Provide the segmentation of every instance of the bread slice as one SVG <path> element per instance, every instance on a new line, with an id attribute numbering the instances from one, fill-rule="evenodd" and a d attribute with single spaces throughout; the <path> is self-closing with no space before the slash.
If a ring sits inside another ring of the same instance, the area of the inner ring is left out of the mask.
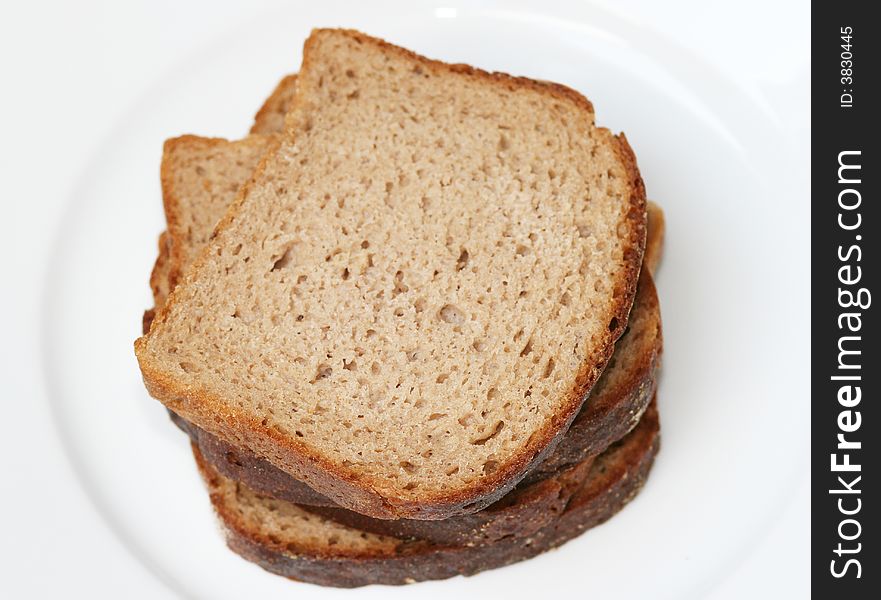
<path id="1" fill-rule="evenodd" d="M 498 502 L 475 514 L 437 521 L 401 520 L 376 520 L 339 508 L 329 499 L 247 451 L 228 444 L 173 415 L 173 420 L 196 441 L 204 460 L 223 475 L 247 485 L 258 493 L 317 508 L 310 508 L 340 522 L 378 533 L 414 537 L 447 544 L 488 543 L 507 535 L 527 535 L 538 528 L 568 500 L 567 488 L 559 481 L 580 481 L 590 464 L 590 458 L 627 433 L 638 420 L 653 394 L 661 344 L 659 306 L 649 272 L 643 271 L 627 331 L 619 341 L 609 366 L 595 386 L 591 396 L 554 452 L 513 491 Z M 220 144 L 234 157 L 239 153 L 236 143 L 211 140 L 210 144 L 166 143 L 166 153 L 186 153 L 186 160 L 167 161 L 186 165 L 192 176 L 184 178 L 171 169 L 166 173 L 174 180 L 192 181 L 191 189 L 181 190 L 180 201 L 186 205 L 186 213 L 212 212 L 218 220 L 224 209 L 204 198 L 213 188 L 231 190 L 232 173 L 218 176 L 210 185 L 202 185 L 196 172 L 200 165 L 200 153 L 208 159 L 216 156 Z M 647 248 L 659 253 L 662 246 L 654 240 L 659 235 L 650 222 L 647 234 Z M 194 221 L 207 227 L 211 224 L 210 215 L 201 214 Z M 658 259 L 646 250 L 645 265 L 656 264 Z M 207 232 L 194 231 L 193 239 L 207 239 Z M 165 254 L 161 252 L 157 265 Z M 232 192 L 227 191 L 231 203 Z"/>
<path id="2" fill-rule="evenodd" d="M 396 585 L 473 574 L 529 558 L 560 545 L 610 518 L 634 497 L 645 482 L 659 447 L 659 424 L 656 406 L 653 402 L 637 427 L 626 437 L 598 457 L 580 486 L 574 490 L 564 508 L 542 527 L 526 537 L 508 536 L 488 545 L 446 545 L 374 534 L 340 524 L 288 502 L 260 495 L 243 484 L 224 477 L 203 460 L 194 445 L 194 454 L 231 549 L 270 572 L 297 580 L 326 586 L 353 587 L 374 584 Z"/>
<path id="3" fill-rule="evenodd" d="M 376 520 L 337 507 L 331 500 L 249 452 L 226 443 L 172 414 L 172 418 L 196 443 L 204 460 L 221 474 L 245 484 L 258 493 L 309 506 L 313 510 L 338 521 L 377 533 L 414 537 L 447 544 L 474 544 L 489 543 L 508 535 L 527 535 L 538 528 L 568 500 L 567 490 L 573 486 L 560 485 L 560 481 L 580 481 L 590 464 L 590 458 L 627 433 L 642 414 L 654 392 L 661 345 L 660 314 L 657 298 L 649 273 L 643 271 L 627 331 L 619 341 L 609 366 L 595 386 L 591 396 L 554 452 L 513 491 L 486 509 L 474 514 L 437 521 L 401 520 Z M 181 200 L 190 204 L 189 212 L 210 210 L 215 204 L 202 201 L 205 190 L 215 186 L 230 190 L 226 177 L 215 181 L 213 186 L 195 185 Z M 190 145 L 187 163 L 191 169 L 199 165 L 198 152 L 215 152 L 215 146 Z M 661 247 L 655 240 L 658 235 L 651 222 L 647 232 L 647 248 L 660 253 Z M 657 264 L 658 257 L 646 251 L 645 264 Z M 235 154 L 235 142 L 226 142 L 228 151 Z M 167 144 L 166 149 L 181 149 L 179 144 Z M 209 223 L 210 219 L 199 217 L 198 223 Z"/>
<path id="4" fill-rule="evenodd" d="M 592 107 L 581 95 L 561 87 L 433 62 L 352 31 L 316 31 L 306 44 L 295 103 L 277 152 L 265 159 L 206 249 L 136 348 L 148 390 L 179 414 L 226 440 L 251 449 L 342 505 L 376 517 L 440 518 L 479 510 L 505 493 L 540 459 L 567 427 L 608 358 L 626 322 L 642 256 L 645 225 L 644 192 L 627 141 L 593 125 Z"/>

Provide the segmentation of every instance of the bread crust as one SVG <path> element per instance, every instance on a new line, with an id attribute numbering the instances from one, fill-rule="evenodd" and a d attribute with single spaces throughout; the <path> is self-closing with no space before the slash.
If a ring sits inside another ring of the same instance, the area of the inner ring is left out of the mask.
<path id="1" fill-rule="evenodd" d="M 666 223 L 664 213 L 660 205 L 653 201 L 648 201 L 647 206 L 647 213 L 648 217 L 647 226 L 648 235 L 647 236 L 643 268 L 649 270 L 653 275 L 659 266 L 662 249 L 666 233 Z"/>
<path id="2" fill-rule="evenodd" d="M 220 475 L 205 462 L 194 446 L 194 453 L 202 475 L 211 493 L 211 500 L 224 528 L 229 548 L 270 572 L 296 580 L 334 587 L 354 587 L 372 584 L 397 585 L 472 574 L 524 560 L 560 545 L 608 519 L 634 498 L 645 482 L 660 446 L 659 425 L 656 405 L 652 404 L 637 427 L 624 439 L 597 459 L 583 485 L 574 492 L 559 516 L 525 537 L 509 536 L 488 545 L 449 545 L 402 541 L 393 555 L 384 549 L 349 552 L 342 550 L 331 553 L 284 543 L 252 530 L 219 490 Z"/>
<path id="3" fill-rule="evenodd" d="M 634 297 L 645 245 L 646 227 L 646 209 L 645 192 L 632 151 L 623 135 L 616 137 L 600 127 L 596 132 L 611 144 L 628 177 L 630 192 L 626 202 L 629 207 L 619 224 L 619 230 L 625 232 L 624 258 L 626 263 L 618 281 L 612 282 L 616 300 L 604 338 L 576 376 L 574 388 L 560 403 L 559 410 L 531 435 L 523 447 L 493 472 L 461 488 L 409 496 L 399 490 L 379 489 L 371 478 L 331 460 L 316 450 L 265 425 L 253 416 L 228 406 L 205 388 L 181 384 L 149 359 L 145 348 L 146 337 L 139 338 L 134 344 L 148 392 L 174 411 L 230 443 L 250 449 L 343 507 L 377 518 L 440 519 L 477 512 L 505 495 L 552 451 L 572 422 L 613 353 L 615 342 L 624 331 Z M 442 70 L 502 86 L 513 93 L 522 88 L 537 90 L 576 105 L 593 117 L 593 106 L 581 94 L 565 86 L 483 71 L 466 65 L 451 65 L 421 57 L 409 51 L 354 31 L 344 30 L 343 34 L 360 43 L 376 44 L 386 51 L 406 56 L 428 69 Z M 217 227 L 216 232 L 229 226 L 256 178 L 260 177 L 274 151 L 270 149 Z M 330 30 L 317 30 L 305 41 L 303 57 L 303 70 L 309 69 L 313 45 Z M 168 302 L 157 314 L 153 325 L 163 322 L 177 295 L 173 289 Z M 210 245 L 200 254 L 189 273 L 197 272 L 211 250 Z M 302 95 L 296 94 L 288 119 L 297 114 Z"/>

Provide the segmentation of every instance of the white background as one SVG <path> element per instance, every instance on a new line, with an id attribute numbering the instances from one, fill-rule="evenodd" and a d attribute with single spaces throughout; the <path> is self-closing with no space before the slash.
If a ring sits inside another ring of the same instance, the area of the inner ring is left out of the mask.
<path id="1" fill-rule="evenodd" d="M 0 134 L 0 167 L 5 195 L 2 200 L 2 342 L 3 433 L 0 439 L 3 475 L 0 486 L 4 530 L 0 535 L 0 597 L 166 598 L 174 595 L 128 552 L 84 493 L 59 443 L 45 391 L 43 343 L 48 339 L 42 329 L 46 284 L 52 241 L 61 227 L 72 189 L 87 162 L 135 102 L 139 102 L 156 81 L 244 21 L 283 3 L 277 2 L 78 2 L 4 3 L 0 25 Z M 804 171 L 781 173 L 791 179 L 793 193 L 804 195 L 804 212 L 809 211 L 809 2 L 725 1 L 658 2 L 629 0 L 600 3 L 605 9 L 670 38 L 699 56 L 769 109 L 791 135 Z M 809 595 L 809 480 L 806 472 L 797 484 L 787 509 L 742 564 L 732 564 L 729 574 L 707 598 L 795 598 Z M 809 303 L 808 280 L 804 279 L 804 296 L 778 301 Z M 781 373 L 785 377 L 807 377 L 807 362 L 800 373 Z M 781 469 L 769 453 L 767 469 Z M 263 91 L 255 90 L 252 105 L 256 107 Z M 802 232 L 795 243 L 806 244 L 809 237 Z M 807 263 L 811 253 L 805 245 L 802 256 Z M 804 397 L 803 411 L 809 411 L 809 397 Z M 292 596 L 307 588 L 291 588 Z"/>

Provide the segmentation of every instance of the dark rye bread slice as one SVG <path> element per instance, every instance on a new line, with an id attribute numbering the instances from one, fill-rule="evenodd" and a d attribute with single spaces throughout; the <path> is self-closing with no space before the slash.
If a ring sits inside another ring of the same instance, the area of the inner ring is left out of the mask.
<path id="1" fill-rule="evenodd" d="M 550 476 L 602 450 L 612 441 L 624 435 L 641 414 L 653 392 L 660 347 L 660 313 L 654 288 L 648 275 L 643 273 L 627 332 L 618 342 L 612 362 L 594 388 L 592 395 L 555 451 L 527 479 L 526 483 Z M 226 191 L 227 203 L 232 201 L 236 170 L 217 170 L 218 165 L 254 159 L 239 142 L 190 138 L 167 142 L 165 164 L 182 166 L 179 173 L 174 167 L 162 171 L 170 180 L 162 187 L 174 193 L 185 206 L 184 214 L 197 216 L 190 224 L 194 230 L 191 239 L 207 240 L 210 223 L 222 216 L 224 205 L 205 197 L 216 188 Z M 558 505 L 566 499 L 553 481 L 531 489 L 522 484 L 502 501 L 510 507 L 519 502 L 523 512 L 518 516 L 509 508 L 500 519 L 493 510 L 482 511 L 471 518 L 451 518 L 438 523 L 437 527 L 415 520 L 381 521 L 365 528 L 400 535 L 412 535 L 441 542 L 456 543 L 463 540 L 492 540 L 493 536 L 536 526 L 535 510 Z M 172 414 L 174 421 L 197 442 L 205 459 L 223 474 L 245 483 L 260 493 L 307 505 L 335 507 L 333 502 L 254 455 L 225 443 Z M 649 270 L 659 261 L 661 231 L 657 225 L 662 219 L 660 207 L 650 202 L 650 217 L 644 263 Z M 167 245 L 160 242 L 160 252 L 152 281 L 154 289 L 166 287 L 154 274 L 166 271 L 162 265 L 167 259 Z M 337 510 L 338 520 L 349 523 L 360 516 Z M 209 185 L 202 180 L 210 173 L 214 179 Z M 205 169 L 201 156 L 213 166 Z M 157 306 L 163 299 L 157 294 Z"/>
<path id="2" fill-rule="evenodd" d="M 624 435 L 638 419 L 654 391 L 654 375 L 658 365 L 661 344 L 660 325 L 660 311 L 655 290 L 648 273 L 643 273 L 627 332 L 618 342 L 612 362 L 595 386 L 591 396 L 554 452 L 527 478 L 527 482 L 537 481 L 603 450 L 608 444 Z M 242 481 L 261 493 L 301 504 L 334 507 L 334 503 L 314 490 L 245 450 L 230 445 L 188 423 L 179 417 L 173 416 L 176 423 L 200 445 L 203 456 L 223 474 Z M 189 181 L 189 189 L 176 190 L 182 202 L 189 204 L 187 213 L 192 215 L 201 212 L 220 214 L 223 208 L 202 198 L 213 186 L 203 186 L 195 171 L 200 166 L 199 155 L 210 149 L 210 156 L 216 156 L 219 146 L 224 146 L 231 157 L 239 156 L 236 143 L 211 140 L 211 144 L 166 144 L 166 153 L 187 153 L 187 160 L 168 161 L 187 165 L 192 177 L 175 176 L 174 181 Z M 475 528 L 473 519 L 446 519 L 431 539 L 446 541 L 466 538 Z M 650 225 L 647 236 L 646 265 L 655 265 L 660 251 L 659 231 Z M 211 222 L 209 215 L 199 215 L 194 224 L 197 229 Z M 230 190 L 226 174 L 215 174 L 222 179 L 214 183 L 223 189 Z M 395 533 L 414 531 L 424 532 L 431 527 L 421 527 L 416 520 L 411 530 L 395 529 Z M 536 498 L 549 498 L 532 489 L 527 495 L 535 505 Z M 481 526 L 495 530 L 488 512 Z M 161 266 L 166 254 L 162 250 L 156 264 Z M 397 522 L 399 527 L 409 526 L 409 519 Z M 199 240 L 205 237 L 197 230 L 193 236 Z M 656 204 L 653 210 L 660 211 Z"/>
<path id="3" fill-rule="evenodd" d="M 606 361 L 626 322 L 642 252 L 645 222 L 644 195 L 632 155 L 624 140 L 594 126 L 591 105 L 569 89 L 429 61 L 355 32 L 318 31 L 307 42 L 295 100 L 279 150 L 264 161 L 202 255 L 136 348 L 149 391 L 188 419 L 231 442 L 253 449 L 341 504 L 375 516 L 435 518 L 476 511 L 504 494 L 537 462 L 565 430 Z"/>
<path id="4" fill-rule="evenodd" d="M 342 523 L 375 533 L 423 539 L 443 544 L 482 545 L 510 536 L 525 537 L 535 532 L 557 516 L 590 467 L 591 461 L 585 460 L 567 471 L 552 474 L 542 482 L 532 485 L 520 485 L 500 501 L 477 513 L 441 521 L 397 520 L 375 520 L 344 509 L 320 507 L 334 505 L 328 499 L 265 462 L 240 451 L 193 427 L 172 413 L 172 418 L 198 442 L 203 459 L 223 474 L 248 485 L 257 492 L 273 497 L 311 504 L 309 510 Z M 645 333 L 639 333 L 646 319 L 640 307 L 653 306 L 652 313 L 656 311 L 657 300 L 653 292 L 646 294 L 641 287 L 634 305 L 627 333 L 619 340 L 613 362 L 621 355 L 638 355 L 629 339 L 642 338 L 643 355 L 651 363 L 657 363 L 657 350 L 651 341 L 654 328 L 644 328 Z M 660 239 L 662 233 L 658 228 L 660 209 L 656 204 L 650 202 L 650 217 L 644 266 L 653 269 L 657 265 L 661 248 Z M 609 406 L 615 403 L 595 398 L 587 403 L 562 442 L 549 461 L 566 447 L 568 439 L 586 424 L 602 422 L 589 407 Z M 196 206 L 189 210 L 210 210 L 213 204 L 198 201 L 208 188 L 195 179 L 196 186 L 181 195 Z M 626 358 L 616 367 L 610 365 L 594 389 L 594 394 L 603 389 L 607 395 L 617 387 L 602 383 L 627 364 Z M 205 149 L 200 145 L 187 148 L 172 144 L 167 147 L 196 154 Z M 161 244 L 157 266 L 162 264 L 167 254 L 167 246 Z M 187 163 L 192 170 L 200 162 L 192 157 Z M 235 156 L 235 142 L 227 142 L 230 151 Z M 636 408 L 640 403 L 629 400 L 627 405 Z M 642 277 L 649 280 L 639 285 L 652 285 L 646 274 Z M 591 412 L 595 415 L 589 419 L 581 418 Z M 631 365 L 627 370 L 632 374 L 636 372 Z M 626 396 L 623 391 L 618 391 L 618 397 Z M 161 265 L 153 271 L 162 272 Z M 661 341 L 656 335 L 654 344 Z M 621 426 L 628 421 L 622 418 Z"/>
<path id="5" fill-rule="evenodd" d="M 660 313 L 654 288 L 648 275 L 644 272 L 631 316 L 628 331 L 619 341 L 612 360 L 617 366 L 610 365 L 596 385 L 589 400 L 558 447 L 545 462 L 553 463 L 560 471 L 605 448 L 610 442 L 623 436 L 637 420 L 652 394 L 660 347 Z M 502 513 L 496 510 L 500 503 L 471 517 L 451 518 L 434 524 L 415 520 L 369 523 L 365 529 L 397 535 L 411 535 L 441 542 L 454 543 L 477 540 L 490 541 L 496 536 L 526 531 L 540 523 L 535 513 L 565 503 L 566 497 L 554 480 L 538 486 L 521 485 L 501 502 L 509 508 Z M 225 443 L 186 422 L 172 413 L 174 421 L 199 444 L 204 458 L 223 474 L 247 484 L 258 492 L 282 499 L 308 505 L 334 507 L 333 502 L 254 455 Z M 179 182 L 188 181 L 188 187 L 178 187 L 175 192 L 187 206 L 186 214 L 196 214 L 195 228 L 211 223 L 209 216 L 196 213 L 213 212 L 218 219 L 224 207 L 203 198 L 216 186 L 228 191 L 232 188 L 223 174 L 215 173 L 213 185 L 204 185 L 199 173 L 205 174 L 209 171 L 201 167 L 200 154 L 216 158 L 219 146 L 225 146 L 229 162 L 248 158 L 248 154 L 237 151 L 237 142 L 205 139 L 205 143 L 192 144 L 187 141 L 166 144 L 166 153 L 187 155 L 165 162 L 186 165 L 189 176 L 168 171 L 174 175 L 170 189 Z M 647 268 L 657 265 L 661 233 L 655 225 L 659 220 L 655 217 L 648 228 L 645 264 Z M 358 522 L 359 515 L 337 510 L 336 517 L 344 522 Z M 161 272 L 167 246 L 161 244 L 155 272 Z M 544 478 L 556 475 L 558 471 L 542 465 L 537 469 Z M 208 236 L 196 230 L 194 239 L 203 239 Z M 660 208 L 652 202 L 650 210 L 660 214 Z M 520 513 L 514 512 L 512 506 L 520 506 Z M 533 481 L 541 478 L 530 475 L 527 479 Z M 231 202 L 233 192 L 226 191 Z"/>
<path id="6" fill-rule="evenodd" d="M 222 474 L 247 485 L 261 494 L 315 507 L 311 509 L 335 520 L 377 533 L 414 537 L 447 544 L 484 544 L 508 535 L 528 535 L 545 524 L 568 499 L 572 486 L 560 482 L 580 480 L 590 463 L 585 458 L 595 454 L 628 431 L 641 414 L 653 392 L 660 347 L 660 314 L 656 294 L 648 273 L 643 273 L 627 332 L 619 341 L 612 360 L 562 442 L 537 470 L 545 480 L 531 474 L 527 479 L 541 482 L 530 485 L 523 482 L 503 499 L 478 513 L 439 521 L 399 520 L 376 520 L 339 508 L 330 500 L 254 455 L 225 443 L 186 422 L 172 413 L 174 421 L 198 443 L 204 459 Z M 236 151 L 236 143 L 212 140 L 210 144 L 166 144 L 167 153 L 187 153 L 187 160 L 175 160 L 175 164 L 186 164 L 190 177 L 175 176 L 174 181 L 189 181 L 189 189 L 177 190 L 183 202 L 190 204 L 187 214 L 214 210 L 217 219 L 223 208 L 202 198 L 213 186 L 204 186 L 197 172 L 200 152 L 216 157 L 219 145 L 224 145 L 231 157 L 243 157 Z M 646 268 L 656 265 L 661 247 L 656 217 L 651 219 L 647 234 Z M 209 224 L 210 218 L 200 214 L 194 223 Z M 159 265 L 164 261 L 167 246 L 160 245 Z M 213 184 L 228 190 L 225 177 Z M 650 210 L 659 213 L 660 208 L 652 203 Z M 196 231 L 196 240 L 205 237 Z M 548 468 L 544 463 L 553 463 L 555 468 Z"/>
<path id="7" fill-rule="evenodd" d="M 201 457 L 195 444 L 193 451 L 231 549 L 270 572 L 300 581 L 334 587 L 354 587 L 372 584 L 396 585 L 477 573 L 527 559 L 562 544 L 608 519 L 634 498 L 645 482 L 659 447 L 659 425 L 657 409 L 654 401 L 633 431 L 595 459 L 589 473 L 559 513 L 548 523 L 527 537 L 510 536 L 484 546 L 446 545 L 373 534 L 337 523 L 291 503 L 260 495 L 243 484 L 224 477 Z"/>

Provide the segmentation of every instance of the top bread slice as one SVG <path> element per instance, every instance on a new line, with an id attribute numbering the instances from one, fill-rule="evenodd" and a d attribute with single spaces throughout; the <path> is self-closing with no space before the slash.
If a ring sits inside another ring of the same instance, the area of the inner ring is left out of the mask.
<path id="1" fill-rule="evenodd" d="M 627 141 L 593 125 L 593 110 L 587 100 L 567 88 L 431 61 L 354 31 L 318 30 L 308 39 L 286 130 L 218 226 L 213 239 L 171 293 L 148 334 L 135 344 L 147 389 L 177 413 L 217 436 L 256 452 L 345 507 L 376 517 L 440 518 L 477 511 L 508 491 L 553 445 L 578 410 L 625 327 L 642 259 L 646 220 L 644 190 Z"/>
<path id="2" fill-rule="evenodd" d="M 650 275 L 659 261 L 663 234 L 658 225 L 663 219 L 660 207 L 649 201 L 646 247 L 638 289 L 628 322 L 627 332 L 618 340 L 612 359 L 591 391 L 591 395 L 554 451 L 500 502 L 507 502 L 519 491 L 534 500 L 528 503 L 533 516 L 521 518 L 505 513 L 504 522 L 526 527 L 536 523 L 535 512 L 566 499 L 554 489 L 553 482 L 524 489 L 525 484 L 555 479 L 562 471 L 597 454 L 628 431 L 641 416 L 654 392 L 661 347 L 660 309 Z M 225 207 L 235 199 L 235 189 L 246 181 L 236 169 L 217 169 L 218 165 L 257 162 L 248 149 L 248 142 L 183 136 L 166 142 L 163 155 L 163 189 L 174 197 L 165 200 L 182 208 L 184 214 L 193 215 L 191 240 L 207 240 L 214 224 L 222 217 Z M 192 437 L 204 459 L 222 474 L 247 485 L 259 493 L 305 505 L 334 508 L 334 503 L 297 480 L 243 449 L 223 442 L 172 413 L 173 421 Z M 445 541 L 471 535 L 474 530 L 504 534 L 513 530 L 507 525 L 498 528 L 490 523 L 497 503 L 478 513 L 436 521 L 371 519 L 350 511 L 332 508 L 333 514 L 353 519 L 363 528 L 380 533 L 418 532 L 421 538 Z M 161 266 L 167 262 L 167 244 L 161 243 L 153 280 L 155 290 L 157 274 L 168 271 Z M 156 306 L 162 306 L 162 296 L 156 295 Z M 185 238 L 176 243 L 189 243 Z M 193 255 L 197 249 L 183 254 Z"/>

